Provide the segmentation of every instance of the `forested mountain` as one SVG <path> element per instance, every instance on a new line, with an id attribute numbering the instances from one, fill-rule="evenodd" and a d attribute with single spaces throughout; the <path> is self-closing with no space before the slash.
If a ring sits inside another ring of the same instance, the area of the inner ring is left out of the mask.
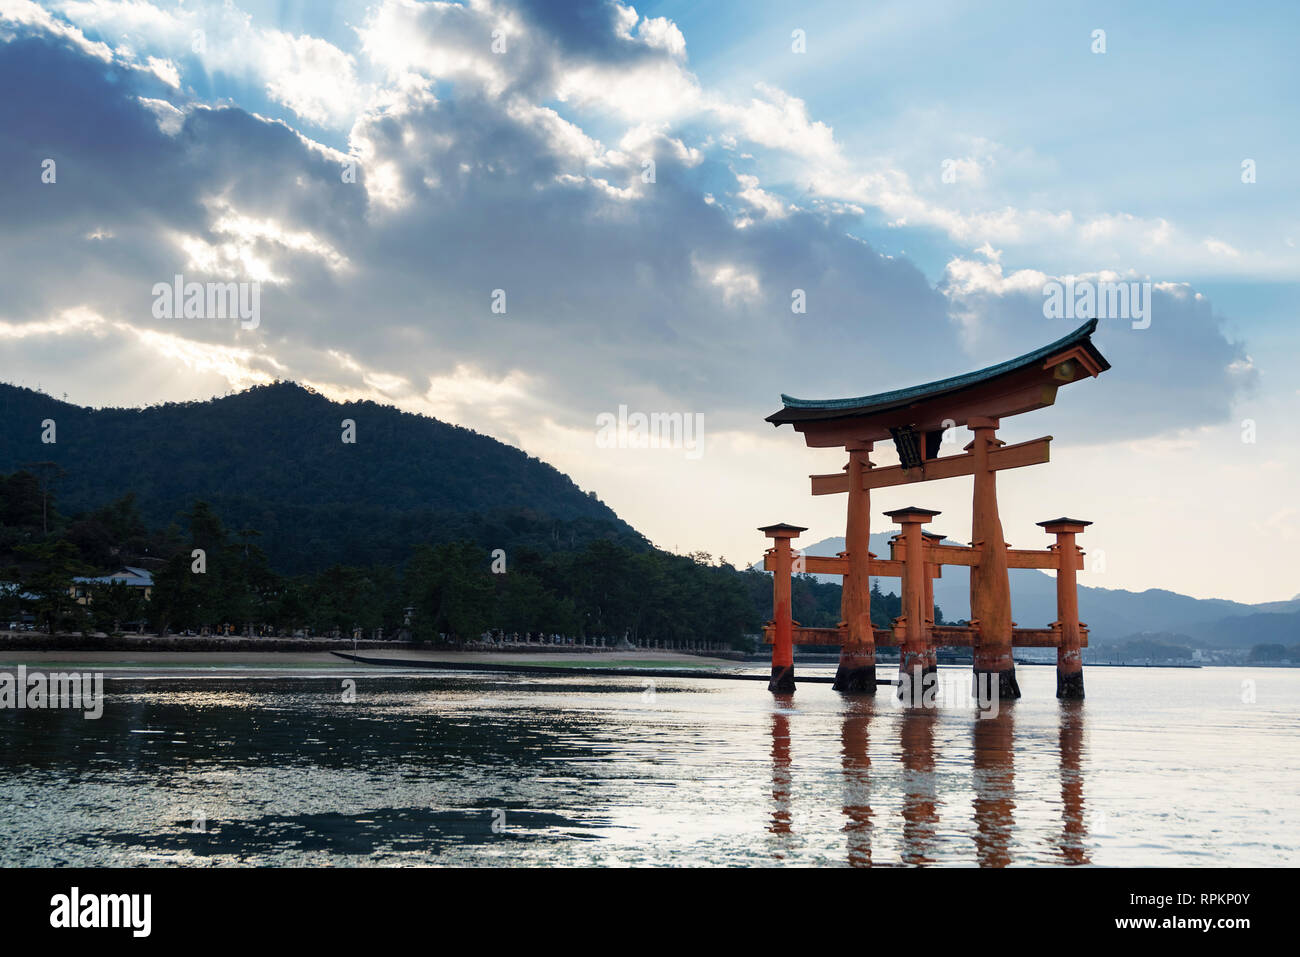
<path id="1" fill-rule="evenodd" d="M 256 634 L 398 631 L 408 625 L 415 638 L 476 637 L 486 630 L 679 640 L 701 638 L 738 644 L 771 615 L 771 576 L 714 562 L 708 555 L 678 556 L 655 549 L 592 494 L 582 492 L 566 475 L 515 448 L 465 429 L 369 402 L 340 404 L 294 384 L 279 383 L 208 401 L 129 409 L 88 410 L 27 389 L 0 384 L 0 617 L 28 615 L 49 631 L 115 630 L 127 622 L 166 630 L 229 629 Z M 839 620 L 840 586 L 799 575 L 793 584 L 793 614 L 804 625 L 830 627 Z M 94 585 L 87 606 L 69 597 L 74 577 L 102 575 L 130 563 L 148 568 L 155 582 L 148 602 L 123 586 Z M 880 626 L 899 613 L 897 596 L 876 594 L 872 614 Z M 204 571 L 194 571 L 195 548 L 204 553 Z M 492 558 L 498 548 L 504 556 L 500 575 Z M 344 442 L 348 419 L 356 442 Z"/>
<path id="2" fill-rule="evenodd" d="M 197 500 L 207 501 L 231 529 L 254 528 L 272 566 L 287 573 L 314 571 L 335 564 L 365 565 L 403 561 L 413 544 L 468 540 L 492 548 L 530 547 L 542 551 L 577 548 L 602 538 L 639 550 L 649 545 L 602 502 L 559 471 L 520 450 L 470 430 L 370 402 L 340 404 L 293 383 L 278 383 L 203 402 L 172 403 L 140 409 L 87 409 L 32 390 L 0 383 L 0 473 L 29 469 L 49 482 L 65 515 L 101 507 L 129 492 L 148 526 L 167 527 Z M 355 422 L 355 442 L 344 442 L 344 419 Z"/>

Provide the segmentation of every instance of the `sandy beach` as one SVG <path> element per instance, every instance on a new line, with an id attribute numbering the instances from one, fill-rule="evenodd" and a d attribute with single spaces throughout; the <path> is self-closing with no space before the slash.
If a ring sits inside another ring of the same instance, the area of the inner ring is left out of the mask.
<path id="1" fill-rule="evenodd" d="M 102 670 L 107 677 L 136 677 L 235 676 L 259 673 L 283 676 L 329 673 L 390 673 L 422 674 L 420 670 L 367 665 L 345 660 L 327 652 L 40 651 L 4 650 L 0 650 L 0 671 L 13 671 L 21 664 L 28 668 Z M 392 648 L 373 653 L 388 658 L 459 664 L 506 664 L 553 667 L 558 670 L 587 667 L 618 668 L 672 668 L 710 670 L 735 667 L 738 662 L 665 651 L 612 652 L 598 655 L 560 652 L 515 653 Z"/>

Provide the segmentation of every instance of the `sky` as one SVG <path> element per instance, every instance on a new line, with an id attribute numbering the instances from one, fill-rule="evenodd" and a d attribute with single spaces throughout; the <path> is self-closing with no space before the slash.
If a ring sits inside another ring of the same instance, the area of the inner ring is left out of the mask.
<path id="1" fill-rule="evenodd" d="M 1086 585 L 1264 602 L 1297 595 L 1300 324 L 1300 175 L 1300 70 L 1290 48 L 1300 17 L 1292 4 L 1170 4 L 758 3 L 333 2 L 0 1 L 0 378 L 90 406 L 134 406 L 215 396 L 286 378 L 340 400 L 367 398 L 465 426 L 521 447 L 568 473 L 661 547 L 749 564 L 767 544 L 756 527 L 782 521 L 809 527 L 802 544 L 845 533 L 842 496 L 811 497 L 807 475 L 840 469 L 843 451 L 806 449 L 799 434 L 764 423 L 785 393 L 806 398 L 860 396 L 962 373 L 1036 349 L 1080 324 L 1044 314 L 1052 284 L 1150 283 L 1148 321 L 1103 315 L 1095 340 L 1113 369 L 1060 390 L 1055 406 L 1003 422 L 1007 442 L 1053 435 L 1051 463 L 998 475 L 1004 534 L 1016 548 L 1049 544 L 1035 522 L 1064 514 L 1088 520 Z M 872 531 L 889 528 L 882 511 L 912 504 L 942 510 L 932 527 L 962 542 L 970 538 L 969 478 L 875 492 Z M 256 318 L 166 315 L 157 288 L 175 278 L 257 290 Z M 600 427 L 618 413 L 681 414 L 700 424 L 699 443 L 631 448 Z M 897 461 L 883 444 L 872 460 Z"/>

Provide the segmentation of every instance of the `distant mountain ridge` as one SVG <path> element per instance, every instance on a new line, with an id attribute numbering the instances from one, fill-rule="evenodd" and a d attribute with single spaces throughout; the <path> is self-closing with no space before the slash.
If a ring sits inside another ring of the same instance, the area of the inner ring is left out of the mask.
<path id="1" fill-rule="evenodd" d="M 1198 599 L 1162 589 L 1149 589 L 1143 592 L 1079 586 L 1080 619 L 1089 625 L 1093 643 L 1112 641 L 1140 632 L 1182 631 L 1204 643 L 1225 647 L 1246 647 L 1264 641 L 1295 641 L 1300 634 L 1300 596 L 1291 600 L 1253 605 L 1220 599 Z M 1011 569 L 1012 618 L 1023 627 L 1042 627 L 1056 618 L 1055 579 L 1036 569 Z M 969 569 L 959 566 L 944 566 L 943 577 L 934 581 L 935 600 L 947 621 L 969 618 Z M 831 537 L 809 545 L 805 550 L 809 555 L 832 556 L 846 549 L 844 537 Z M 871 551 L 879 557 L 888 557 L 890 532 L 871 534 Z M 898 579 L 872 579 L 886 592 L 899 590 Z M 839 576 L 817 575 L 818 579 L 839 583 Z M 966 545 L 946 538 L 945 543 Z"/>
<path id="2" fill-rule="evenodd" d="M 599 537 L 648 548 L 646 541 L 593 494 L 583 492 L 567 475 L 518 449 L 468 429 L 370 402 L 338 403 L 294 383 L 282 382 L 200 402 L 172 403 L 141 408 L 87 409 L 29 389 L 0 383 L 0 472 L 12 472 L 34 462 L 52 461 L 67 472 L 55 482 L 56 504 L 65 514 L 97 507 L 132 491 L 147 523 L 166 525 L 198 499 L 208 500 L 231 528 L 249 525 L 263 533 L 260 543 L 275 565 L 294 572 L 337 562 L 351 564 L 401 560 L 413 542 L 468 538 L 489 544 L 578 545 Z M 54 421 L 56 442 L 41 442 L 44 421 Z M 355 422 L 355 443 L 343 442 L 345 418 Z"/>

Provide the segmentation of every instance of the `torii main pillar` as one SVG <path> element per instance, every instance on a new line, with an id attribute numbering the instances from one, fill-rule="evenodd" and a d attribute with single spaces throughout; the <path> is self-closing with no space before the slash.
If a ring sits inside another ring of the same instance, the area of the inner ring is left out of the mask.
<path id="1" fill-rule="evenodd" d="M 843 580 L 841 616 L 845 633 L 833 689 L 845 693 L 873 693 L 877 690 L 875 640 L 871 619 L 870 594 L 870 494 L 865 486 L 864 473 L 873 467 L 869 457 L 873 443 L 865 442 L 847 448 L 850 457 L 847 468 L 848 496 L 845 555 L 847 567 Z"/>
<path id="2" fill-rule="evenodd" d="M 1020 697 L 1012 652 L 1012 625 L 1006 544 L 998 511 L 995 470 L 990 466 L 989 454 L 1005 443 L 995 437 L 999 419 L 985 416 L 971 416 L 966 423 L 976 436 L 966 449 L 974 455 L 973 485 L 972 545 L 980 550 L 979 563 L 970 568 L 971 623 L 978 626 L 979 636 L 973 655 L 973 671 L 977 690 L 981 675 L 989 674 L 990 689 L 996 681 L 998 700 L 1008 700 Z"/>

